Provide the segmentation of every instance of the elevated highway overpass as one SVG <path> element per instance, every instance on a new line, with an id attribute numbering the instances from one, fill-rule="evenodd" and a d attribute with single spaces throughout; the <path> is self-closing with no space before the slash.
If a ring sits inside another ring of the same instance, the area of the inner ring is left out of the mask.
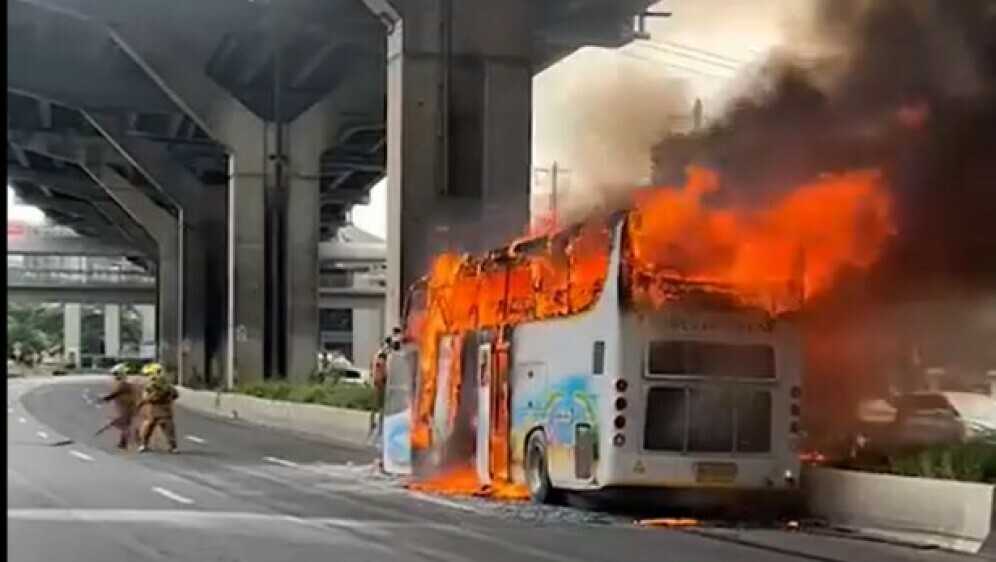
<path id="1" fill-rule="evenodd" d="M 51 270 L 34 270 L 7 266 L 7 301 L 95 304 L 157 304 L 156 277 L 143 272 L 112 272 L 86 271 L 75 269 Z M 318 305 L 320 309 L 384 309 L 384 287 L 371 284 L 350 287 L 323 286 L 319 288 Z"/>
<path id="2" fill-rule="evenodd" d="M 633 20 L 651 0 L 295 0 L 247 1 L 8 0 L 8 180 L 26 202 L 40 206 L 56 221 L 104 243 L 129 247 L 158 266 L 158 302 L 169 303 L 159 321 L 169 368 L 210 372 L 209 377 L 255 379 L 266 373 L 297 377 L 312 371 L 318 310 L 322 297 L 316 258 L 321 242 L 334 240 L 352 205 L 365 201 L 371 184 L 388 174 L 388 312 L 397 313 L 403 287 L 422 272 L 430 255 L 443 244 L 473 250 L 497 244 L 519 230 L 528 218 L 532 75 L 582 45 L 619 46 L 636 36 Z M 176 341 L 195 341 L 192 352 L 181 359 Z"/>

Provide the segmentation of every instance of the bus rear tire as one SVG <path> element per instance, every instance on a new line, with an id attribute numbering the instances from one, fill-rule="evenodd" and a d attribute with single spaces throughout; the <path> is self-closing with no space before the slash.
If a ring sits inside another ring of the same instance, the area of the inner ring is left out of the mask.
<path id="1" fill-rule="evenodd" d="M 542 504 L 555 503 L 555 490 L 552 486 L 549 478 L 547 456 L 547 442 L 543 431 L 535 431 L 530 436 L 526 445 L 525 466 L 526 483 L 529 490 L 531 500 L 535 503 Z"/>

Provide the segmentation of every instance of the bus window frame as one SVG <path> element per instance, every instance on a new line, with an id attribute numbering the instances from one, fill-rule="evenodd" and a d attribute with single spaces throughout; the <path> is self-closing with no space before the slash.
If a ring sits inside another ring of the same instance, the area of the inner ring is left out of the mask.
<path id="1" fill-rule="evenodd" d="M 754 384 L 771 386 L 777 384 L 781 378 L 778 367 L 779 363 L 779 355 L 777 345 L 773 342 L 768 341 L 743 343 L 733 343 L 715 340 L 669 338 L 665 340 L 644 340 L 642 347 L 642 377 L 648 380 L 658 381 L 665 380 L 670 381 L 701 382 L 705 381 L 728 384 Z M 689 373 L 675 374 L 653 373 L 650 368 L 650 356 L 651 346 L 654 341 L 662 341 L 671 342 L 740 345 L 762 345 L 770 348 L 772 356 L 772 376 L 761 378 L 752 378 L 730 375 L 709 375 Z"/>
<path id="2" fill-rule="evenodd" d="M 776 400 L 776 389 L 768 385 L 759 384 L 731 385 L 724 387 L 741 390 L 745 387 L 754 387 L 754 392 L 763 392 L 768 395 L 770 401 L 768 450 L 763 452 L 742 452 L 737 450 L 738 434 L 736 420 L 732 429 L 731 451 L 722 452 L 690 451 L 692 412 L 691 392 L 695 389 L 704 386 L 692 384 L 688 381 L 668 380 L 645 387 L 642 397 L 644 408 L 648 408 L 650 392 L 657 389 L 682 390 L 684 410 L 683 426 L 684 432 L 681 450 L 670 450 L 650 449 L 646 448 L 646 414 L 641 428 L 642 438 L 638 440 L 639 454 L 644 455 L 675 456 L 701 458 L 722 458 L 726 459 L 732 456 L 736 459 L 767 458 L 777 454 L 774 438 L 775 434 L 774 422 L 774 408 Z"/>

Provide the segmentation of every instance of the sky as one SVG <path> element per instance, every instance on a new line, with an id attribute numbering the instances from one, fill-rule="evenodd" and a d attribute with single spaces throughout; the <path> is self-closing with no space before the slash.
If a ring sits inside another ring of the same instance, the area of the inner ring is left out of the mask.
<path id="1" fill-rule="evenodd" d="M 554 161 L 569 171 L 568 186 L 582 191 L 585 183 L 644 181 L 649 172 L 649 145 L 658 130 L 647 128 L 647 124 L 688 113 L 695 98 L 702 98 L 706 116 L 717 114 L 746 70 L 770 49 L 792 36 L 809 5 L 809 0 L 665 0 L 655 8 L 672 11 L 672 18 L 647 20 L 650 42 L 641 41 L 618 50 L 584 48 L 534 78 L 533 107 L 533 168 L 547 168 Z M 356 226 L 386 239 L 386 179 L 372 187 L 369 204 L 355 207 L 351 215 Z M 31 207 L 13 205 L 13 190 L 8 186 L 8 220 L 43 222 L 43 212 Z"/>

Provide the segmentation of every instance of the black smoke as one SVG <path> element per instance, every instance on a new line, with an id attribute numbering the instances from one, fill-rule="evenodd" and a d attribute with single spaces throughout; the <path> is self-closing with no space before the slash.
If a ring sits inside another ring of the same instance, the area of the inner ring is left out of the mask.
<path id="1" fill-rule="evenodd" d="M 825 42 L 836 47 L 832 55 L 809 59 L 784 53 L 769 63 L 755 87 L 732 105 L 726 115 L 696 137 L 665 140 L 657 151 L 656 165 L 662 181 L 670 182 L 689 160 L 706 164 L 720 171 L 727 195 L 746 203 L 761 203 L 789 188 L 826 173 L 866 167 L 880 169 L 896 204 L 897 235 L 889 244 L 881 261 L 868 272 L 846 274 L 831 293 L 809 307 L 807 341 L 819 357 L 808 366 L 818 380 L 816 393 L 856 396 L 887 392 L 904 381 L 916 388 L 918 372 L 932 361 L 975 372 L 996 367 L 996 351 L 980 343 L 968 300 L 996 293 L 996 0 L 822 0 L 816 12 L 815 28 Z M 955 308 L 966 320 L 938 322 L 938 317 L 951 318 Z M 943 349 L 932 357 L 923 357 L 932 346 Z M 996 329 L 983 336 L 996 341 Z M 846 408 L 845 401 L 834 401 L 834 407 Z M 950 300 L 958 303 L 939 313 Z"/>
<path id="2" fill-rule="evenodd" d="M 756 202 L 825 173 L 864 167 L 880 168 L 896 201 L 899 234 L 874 274 L 880 290 L 894 295 L 953 289 L 975 291 L 996 288 L 996 0 L 886 0 L 870 1 L 824 0 L 818 9 L 816 27 L 826 40 L 840 48 L 837 55 L 814 60 L 785 56 L 771 62 L 755 89 L 733 104 L 729 112 L 694 141 L 694 159 L 720 170 L 731 196 Z M 669 144 L 688 144 L 688 140 L 665 142 L 660 151 L 667 157 Z"/>

